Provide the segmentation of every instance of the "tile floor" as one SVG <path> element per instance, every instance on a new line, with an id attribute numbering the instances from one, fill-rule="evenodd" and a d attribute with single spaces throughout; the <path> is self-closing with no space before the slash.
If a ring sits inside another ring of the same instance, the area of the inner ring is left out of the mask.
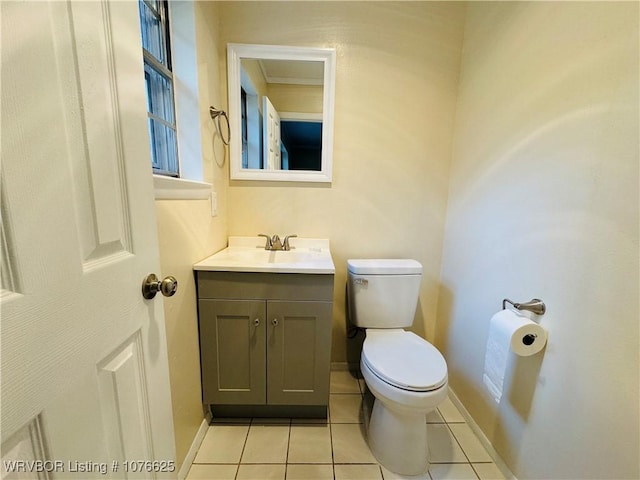
<path id="1" fill-rule="evenodd" d="M 344 370 L 331 373 L 329 422 L 298 419 L 255 419 L 214 420 L 201 445 L 186 480 L 213 480 L 220 479 L 243 480 L 298 480 L 303 479 L 326 480 L 383 480 L 413 478 L 422 480 L 459 479 L 505 479 L 453 403 L 448 399 L 435 411 L 428 415 L 427 422 L 431 466 L 428 473 L 419 477 L 404 477 L 396 475 L 378 464 L 366 444 L 364 427 L 374 400 L 363 381 Z"/>

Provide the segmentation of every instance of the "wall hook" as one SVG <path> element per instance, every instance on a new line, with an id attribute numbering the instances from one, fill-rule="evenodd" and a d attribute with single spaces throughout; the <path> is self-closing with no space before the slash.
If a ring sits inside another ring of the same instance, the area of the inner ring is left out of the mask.
<path id="1" fill-rule="evenodd" d="M 224 145 L 229 145 L 230 139 L 230 129 L 229 120 L 227 114 L 224 110 L 219 110 L 212 106 L 210 106 L 209 111 L 211 117 Z M 221 130 L 220 119 L 222 117 L 224 117 L 226 121 L 226 132 L 227 130 L 226 140 Z"/>

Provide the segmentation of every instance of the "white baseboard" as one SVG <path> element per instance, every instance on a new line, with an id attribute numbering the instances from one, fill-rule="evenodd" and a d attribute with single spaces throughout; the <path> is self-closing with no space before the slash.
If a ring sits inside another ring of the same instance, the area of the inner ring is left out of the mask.
<path id="1" fill-rule="evenodd" d="M 197 432 L 195 437 L 178 473 L 178 480 L 184 480 L 188 474 L 191 467 L 202 442 L 207 432 L 210 422 L 208 418 L 204 418 Z"/>
<path id="2" fill-rule="evenodd" d="M 513 473 L 512 473 L 486 436 L 466 409 L 449 385 L 449 397 L 460 412 L 469 426 L 475 434 L 504 476 L 509 480 L 518 480 Z"/>

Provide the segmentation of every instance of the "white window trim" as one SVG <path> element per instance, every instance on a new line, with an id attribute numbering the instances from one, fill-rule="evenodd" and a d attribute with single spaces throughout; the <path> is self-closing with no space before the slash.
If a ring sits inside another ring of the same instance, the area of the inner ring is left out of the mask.
<path id="1" fill-rule="evenodd" d="M 155 195 L 155 200 L 197 200 L 206 199 L 210 198 L 212 185 L 210 183 L 160 175 L 153 175 Z"/>
<path id="2" fill-rule="evenodd" d="M 212 184 L 203 181 L 202 148 L 200 121 L 200 115 L 195 27 L 195 15 L 193 2 L 173 2 L 169 1 L 169 23 L 170 27 L 176 120 L 180 178 L 153 174 L 155 195 L 156 199 L 207 199 L 211 196 Z"/>

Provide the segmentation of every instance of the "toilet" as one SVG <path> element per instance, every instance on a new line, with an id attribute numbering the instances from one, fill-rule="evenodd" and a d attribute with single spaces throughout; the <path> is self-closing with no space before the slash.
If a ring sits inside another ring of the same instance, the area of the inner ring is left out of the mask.
<path id="1" fill-rule="evenodd" d="M 373 409 L 368 427 L 367 440 L 372 453 L 383 466 L 393 472 L 404 475 L 417 475 L 425 473 L 429 467 L 426 418 L 427 413 L 436 408 L 447 396 L 447 365 L 441 353 L 431 344 L 417 335 L 403 329 L 412 325 L 417 305 L 423 266 L 418 261 L 407 259 L 352 259 L 347 261 L 348 271 L 347 292 L 351 322 L 367 331 L 362 349 L 360 367 L 367 386 L 375 398 Z"/>

